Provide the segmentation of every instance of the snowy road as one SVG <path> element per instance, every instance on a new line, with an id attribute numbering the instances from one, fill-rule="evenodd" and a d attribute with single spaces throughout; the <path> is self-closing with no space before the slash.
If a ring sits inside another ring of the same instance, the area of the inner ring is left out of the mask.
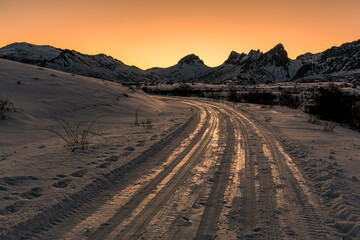
<path id="1" fill-rule="evenodd" d="M 40 231 L 36 238 L 47 239 L 199 239 L 331 239 L 332 233 L 325 223 L 323 211 L 316 196 L 312 193 L 302 175 L 295 165 L 272 134 L 262 126 L 229 105 L 208 100 L 178 100 L 193 107 L 193 116 L 180 132 L 170 137 L 157 150 L 146 156 L 140 165 L 133 168 L 119 184 L 100 193 L 86 204 L 67 216 L 65 220 L 50 227 L 46 232 Z"/>

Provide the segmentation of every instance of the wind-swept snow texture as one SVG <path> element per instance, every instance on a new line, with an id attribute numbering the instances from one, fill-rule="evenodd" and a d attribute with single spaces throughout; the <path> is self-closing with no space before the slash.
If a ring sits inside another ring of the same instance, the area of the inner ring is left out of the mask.
<path id="1" fill-rule="evenodd" d="M 156 144 L 184 124 L 191 115 L 188 107 L 171 104 L 149 96 L 140 91 L 128 88 L 116 83 L 93 78 L 85 77 L 16 62 L 0 59 L 0 94 L 13 102 L 16 112 L 12 110 L 6 113 L 6 119 L 0 121 L 0 238 L 16 225 L 26 232 L 26 227 L 45 220 L 49 225 L 56 215 L 58 207 L 72 209 L 74 202 L 69 197 L 77 196 L 76 203 L 81 204 L 88 200 L 89 195 L 100 191 L 111 183 L 111 178 L 128 169 L 130 165 L 126 165 L 129 161 L 138 157 L 144 152 L 156 151 Z M 77 150 L 73 153 L 64 147 L 65 143 L 55 134 L 44 129 L 49 128 L 64 133 L 55 120 L 64 119 L 74 128 L 74 121 L 91 121 L 99 116 L 103 116 L 96 121 L 91 130 L 102 135 L 89 139 L 89 148 L 85 151 Z M 153 150 L 146 151 L 151 145 Z M 84 190 L 84 186 L 92 186 Z M 148 121 L 152 122 L 149 128 Z"/>

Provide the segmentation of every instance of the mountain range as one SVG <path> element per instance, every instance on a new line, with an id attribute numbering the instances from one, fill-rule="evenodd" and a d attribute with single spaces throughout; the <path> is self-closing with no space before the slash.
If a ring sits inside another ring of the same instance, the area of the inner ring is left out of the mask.
<path id="1" fill-rule="evenodd" d="M 267 52 L 263 53 L 259 50 L 252 50 L 248 53 L 231 52 L 228 58 L 222 65 L 215 67 L 208 67 L 198 56 L 191 54 L 179 60 L 176 65 L 166 68 L 152 68 L 144 71 L 134 66 L 129 66 L 118 60 L 104 54 L 92 55 L 83 54 L 73 50 L 61 49 L 50 46 L 41 46 L 28 43 L 13 43 L 0 49 L 0 58 L 31 64 L 76 74 L 94 77 L 120 82 L 200 82 L 217 83 L 230 80 L 242 84 L 251 84 L 288 81 L 316 78 L 330 78 L 334 76 L 343 76 L 356 74 L 360 75 L 360 40 L 349 43 L 345 43 L 338 47 L 333 47 L 323 52 L 315 54 L 307 53 L 299 56 L 295 59 L 290 59 L 283 45 L 279 44 Z"/>

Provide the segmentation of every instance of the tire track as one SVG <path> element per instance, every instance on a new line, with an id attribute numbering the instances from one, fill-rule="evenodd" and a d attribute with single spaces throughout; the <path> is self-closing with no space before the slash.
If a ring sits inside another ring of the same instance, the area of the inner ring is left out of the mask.
<path id="1" fill-rule="evenodd" d="M 269 150 L 271 158 L 274 162 L 274 171 L 277 171 L 281 181 L 281 187 L 283 191 L 283 199 L 278 199 L 279 205 L 286 205 L 285 211 L 279 211 L 276 205 L 276 201 L 268 199 L 262 203 L 266 213 L 265 219 L 273 218 L 273 222 L 270 222 L 268 230 L 272 231 L 272 233 L 267 233 L 266 239 L 278 239 L 282 238 L 295 239 L 327 239 L 328 232 L 323 221 L 318 213 L 317 204 L 300 173 L 298 171 L 287 154 L 282 149 L 279 143 L 273 138 L 271 134 L 262 127 L 257 125 L 242 114 L 237 111 L 237 115 L 243 126 L 247 126 L 252 131 L 248 131 L 257 135 L 258 139 L 258 143 L 262 142 Z M 274 174 L 266 175 L 260 174 L 260 185 L 265 186 L 260 188 L 260 196 L 264 199 L 264 194 L 266 190 L 274 189 L 274 178 Z M 287 226 L 280 226 L 272 216 L 271 210 L 275 210 L 278 215 L 281 212 L 281 217 L 287 221 Z M 259 171 L 263 169 L 270 170 L 271 166 L 268 163 L 259 161 L 258 165 Z M 282 231 L 282 237 L 278 234 Z M 280 228 L 277 231 L 273 228 Z M 264 150 L 258 152 L 264 153 Z"/>
<path id="2" fill-rule="evenodd" d="M 32 221 L 31 228 L 23 227 L 20 231 L 14 228 L 14 235 L 9 235 L 9 239 L 19 239 L 26 235 L 31 236 L 37 239 L 64 239 L 64 233 L 71 232 L 72 229 L 89 217 L 111 199 L 114 193 L 121 191 L 127 186 L 133 184 L 134 180 L 140 178 L 154 167 L 161 165 L 165 160 L 181 143 L 185 139 L 189 138 L 189 134 L 195 131 L 201 120 L 200 112 L 205 111 L 198 107 L 192 106 L 192 117 L 182 126 L 161 141 L 156 143 L 138 157 L 121 168 L 121 171 L 116 170 L 89 184 L 81 193 L 80 197 L 85 196 L 83 199 L 76 196 L 65 199 L 67 204 L 70 204 L 71 208 L 64 206 L 56 206 L 55 211 L 50 209 L 51 216 L 47 212 L 43 212 L 48 216 L 43 220 L 37 221 L 35 225 Z M 88 231 L 80 238 L 83 239 L 88 239 Z M 33 233 L 28 233 L 31 229 L 35 229 Z M 79 235 L 74 237 L 79 240 Z M 76 204 L 72 203 L 72 200 L 76 201 Z M 202 126 L 201 132 L 204 128 Z M 70 239 L 74 239 L 72 236 Z"/>
<path id="3" fill-rule="evenodd" d="M 182 134 L 182 140 L 187 135 L 188 144 L 178 150 L 176 145 L 184 141 L 176 140 L 163 146 L 159 153 L 147 158 L 146 161 L 164 163 L 164 168 L 160 169 L 156 174 L 141 186 L 120 206 L 116 207 L 116 213 L 103 224 L 99 224 L 87 235 L 87 239 L 137 239 L 144 237 L 150 222 L 162 211 L 163 216 L 169 216 L 172 222 L 166 226 L 173 226 L 177 224 L 176 217 L 181 218 L 181 213 L 175 209 L 170 216 L 169 209 L 169 203 L 176 203 L 175 194 L 181 194 L 178 189 L 182 184 L 186 184 L 183 189 L 193 189 L 190 175 L 194 167 L 203 163 L 209 151 L 223 150 L 213 162 L 213 167 L 204 171 L 205 179 L 200 192 L 192 198 L 200 199 L 205 204 L 196 210 L 182 209 L 190 214 L 196 212 L 197 217 L 187 231 L 187 237 L 191 236 L 197 239 L 224 239 L 229 236 L 240 239 L 326 239 L 328 231 L 320 213 L 317 200 L 313 198 L 311 193 L 300 173 L 292 161 L 269 131 L 250 119 L 244 114 L 225 104 L 203 100 L 191 100 L 177 99 L 206 114 L 197 128 L 193 127 L 194 134 L 189 127 L 187 132 Z M 166 236 L 181 237 L 181 228 L 174 227 L 167 232 Z M 214 146 L 209 147 L 216 129 L 223 134 Z M 137 168 L 135 172 L 131 174 L 132 180 L 142 176 L 141 168 Z M 222 224 L 229 224 L 219 232 L 219 221 L 221 215 Z M 236 181 L 231 183 L 229 179 L 236 174 Z M 239 154 L 240 148 L 242 152 L 242 157 L 235 157 L 235 152 Z M 151 232 L 150 236 L 158 237 L 157 233 Z M 196 205 L 197 200 L 192 204 L 187 206 Z M 228 192 L 236 190 L 236 194 Z M 150 164 L 142 167 L 155 166 Z M 134 183 L 128 182 L 129 187 Z M 157 224 L 162 224 L 160 219 Z M 232 232 L 227 234 L 227 229 Z"/>
<path id="4" fill-rule="evenodd" d="M 269 161 L 265 156 L 262 146 L 261 138 L 255 134 L 253 129 L 245 124 L 241 119 L 237 117 L 241 131 L 243 134 L 246 142 L 251 146 L 251 150 L 247 151 L 249 155 L 245 157 L 248 161 L 247 167 L 251 169 L 252 174 L 245 176 L 251 179 L 246 181 L 256 182 L 256 184 L 247 185 L 245 179 L 243 187 L 246 192 L 252 192 L 252 196 L 248 197 L 244 194 L 244 208 L 245 215 L 243 220 L 244 224 L 244 229 L 242 235 L 243 238 L 255 238 L 276 239 L 280 239 L 279 228 L 279 223 L 274 213 L 277 208 L 275 201 L 274 182 L 273 177 L 271 173 Z M 250 212 L 252 210 L 246 209 L 248 207 L 256 209 L 256 211 Z M 254 199 L 254 192 L 256 192 L 256 196 Z M 255 213 L 256 217 L 251 215 Z"/>
<path id="5" fill-rule="evenodd" d="M 232 227 L 239 228 L 236 230 L 232 229 L 232 232 L 238 232 L 238 238 L 245 239 L 252 239 L 256 238 L 267 239 L 280 239 L 279 226 L 278 218 L 273 214 L 277 208 L 275 198 L 274 183 L 268 160 L 265 156 L 263 149 L 263 144 L 261 140 L 254 131 L 254 129 L 249 128 L 248 124 L 245 124 L 234 111 L 234 109 L 221 105 L 226 113 L 233 121 L 237 131 L 241 133 L 243 140 L 241 143 L 245 158 L 245 165 L 240 172 L 240 182 L 241 196 L 233 199 L 231 213 L 231 217 L 228 222 Z"/>
<path id="6" fill-rule="evenodd" d="M 230 171 L 230 167 L 232 162 L 235 145 L 235 141 L 234 128 L 233 124 L 230 120 L 229 116 L 222 114 L 222 119 L 226 120 L 227 129 L 226 134 L 227 134 L 225 150 L 221 159 L 217 172 L 215 172 L 214 182 L 203 214 L 201 220 L 195 239 L 215 239 L 216 228 L 225 191 Z"/>
<path id="7" fill-rule="evenodd" d="M 174 193 L 179 185 L 187 178 L 190 173 L 192 168 L 201 161 L 201 157 L 207 149 L 208 145 L 209 145 L 216 127 L 216 115 L 213 111 L 213 118 L 207 131 L 204 135 L 203 139 L 199 140 L 198 146 L 192 149 L 192 153 L 190 152 L 191 156 L 186 161 L 182 167 L 170 180 L 142 210 L 142 211 L 138 213 L 134 219 L 126 225 L 125 229 L 122 229 L 114 239 L 137 239 L 141 234 L 145 226 L 149 223 L 151 219 L 165 203 Z M 180 160 L 184 158 L 183 156 Z"/>
<path id="8" fill-rule="evenodd" d="M 296 204 L 291 204 L 291 202 L 287 200 L 287 205 L 293 209 L 293 213 L 296 213 L 290 219 L 293 230 L 297 237 L 311 239 L 327 239 L 326 234 L 327 232 L 322 221 L 315 208 L 315 204 L 304 188 L 299 184 L 299 180 L 294 176 L 294 172 L 286 165 L 286 157 L 280 150 L 276 142 L 271 135 L 267 134 L 264 129 L 259 129 L 268 143 L 269 148 L 270 146 L 270 151 L 276 162 L 278 168 L 279 174 L 285 178 L 284 185 L 286 186 L 285 191 L 285 195 L 292 198 L 296 200 Z M 291 231 L 290 234 L 294 234 Z"/>

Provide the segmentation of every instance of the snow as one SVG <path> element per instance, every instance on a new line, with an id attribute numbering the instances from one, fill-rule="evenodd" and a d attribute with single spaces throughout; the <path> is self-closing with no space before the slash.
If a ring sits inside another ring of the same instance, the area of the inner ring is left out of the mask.
<path id="1" fill-rule="evenodd" d="M 188 107 L 158 100 L 145 94 L 139 90 L 128 88 L 116 83 L 94 78 L 85 77 L 25 64 L 0 59 L 0 94 L 12 101 L 16 110 L 6 113 L 6 120 L 0 120 L 0 210 L 1 232 L 33 216 L 68 196 L 79 191 L 85 186 L 96 179 L 125 164 L 165 137 L 175 129 L 184 124 L 191 114 Z M 75 121 L 91 121 L 99 116 L 103 116 L 96 121 L 92 130 L 102 135 L 90 138 L 90 144 L 88 150 L 77 150 L 73 153 L 64 147 L 65 143 L 55 134 L 44 129 L 62 130 L 55 120 L 63 119 L 71 124 Z M 150 119 L 152 123 L 152 128 L 143 127 L 141 123 Z M 135 113 L 138 113 L 139 126 L 135 126 Z"/>
<path id="2" fill-rule="evenodd" d="M 14 43 L 4 48 L 2 48 L 0 54 L 3 55 L 13 56 L 15 57 L 17 61 L 39 61 L 39 59 L 46 60 L 50 60 L 57 57 L 61 52 L 61 50 L 47 45 L 39 46 L 23 42 L 21 43 Z"/>
<path id="3" fill-rule="evenodd" d="M 290 76 L 290 79 L 294 79 L 292 78 L 294 77 L 296 73 L 300 68 L 303 64 L 299 61 L 295 60 L 288 62 L 288 72 Z"/>
<path id="4" fill-rule="evenodd" d="M 26 43 L 14 43 L 0 49 L 0 57 L 11 60 L 33 64 L 62 71 L 88 76 L 101 78 L 113 81 L 138 81 L 146 79 L 149 77 L 146 73 L 138 68 L 126 65 L 122 62 L 104 54 L 92 55 L 88 55 L 77 52 L 73 50 L 64 50 L 48 46 L 43 46 Z"/>
<path id="5" fill-rule="evenodd" d="M 104 54 L 92 55 L 88 55 L 77 52 L 73 50 L 64 50 L 48 46 L 40 46 L 27 43 L 17 43 L 11 44 L 0 49 L 0 57 L 17 61 L 24 62 L 63 71 L 120 82 L 165 82 L 169 81 L 176 82 L 220 82 L 233 79 L 247 84 L 249 79 L 254 83 L 292 81 L 296 76 L 299 80 L 306 79 L 340 77 L 353 78 L 358 76 L 352 76 L 350 71 L 359 70 L 359 41 L 354 42 L 341 45 L 342 46 L 329 49 L 321 53 L 314 54 L 308 53 L 300 56 L 295 60 L 289 59 L 283 46 L 279 44 L 269 51 L 264 53 L 259 50 L 252 50 L 247 54 L 239 54 L 233 51 L 228 58 L 222 65 L 215 67 L 207 67 L 200 58 L 193 54 L 187 56 L 181 59 L 176 65 L 166 68 L 152 68 L 144 71 L 136 67 L 127 65 L 122 62 Z M 301 69 L 301 67 L 308 64 L 312 65 Z"/>
<path id="6" fill-rule="evenodd" d="M 176 82 L 185 81 L 195 81 L 200 77 L 204 75 L 211 70 L 211 68 L 203 64 L 201 60 L 199 59 L 197 60 L 192 61 L 194 62 L 188 63 L 179 61 L 179 63 L 175 65 L 168 68 L 153 68 L 146 71 L 149 73 L 156 74 L 164 77 L 168 80 Z"/>
<path id="7" fill-rule="evenodd" d="M 116 83 L 94 78 L 85 77 L 25 64 L 0 59 L 0 94 L 12 101 L 16 110 L 6 113 L 7 118 L 0 121 L 0 232 L 5 232 L 13 226 L 41 212 L 70 195 L 79 192 L 92 181 L 101 179 L 112 171 L 120 168 L 166 137 L 185 123 L 191 114 L 189 107 L 170 101 L 165 101 L 146 95 L 140 90 L 128 88 Z M 233 106 L 264 127 L 277 139 L 310 184 L 314 195 L 319 196 L 323 204 L 331 210 L 328 224 L 351 236 L 358 236 L 360 231 L 360 133 L 337 124 L 334 132 L 325 132 L 321 124 L 317 125 L 308 123 L 306 114 L 300 111 L 278 106 L 268 107 L 253 104 L 227 103 Z M 64 119 L 71 124 L 75 121 L 89 121 L 103 115 L 94 125 L 93 131 L 101 133 L 103 137 L 90 138 L 90 147 L 86 150 L 77 150 L 73 153 L 64 147 L 64 142 L 57 136 L 46 129 L 62 130 L 55 120 Z M 294 88 L 294 83 L 281 83 L 272 85 L 258 85 L 258 87 L 275 91 L 279 87 Z M 213 88 L 227 90 L 229 86 L 223 85 L 198 84 L 194 86 L 200 89 Z M 140 122 L 151 118 L 152 128 L 134 125 L 136 112 Z M 296 88 L 307 88 L 324 83 L 296 84 Z M 167 88 L 168 84 L 160 87 Z M 353 91 L 358 89 L 347 89 Z"/>
<path id="8" fill-rule="evenodd" d="M 325 131 L 321 123 L 317 125 L 308 123 L 306 114 L 301 111 L 278 106 L 270 107 L 265 107 L 253 104 L 235 104 L 239 111 L 244 112 L 271 131 L 281 143 L 284 149 L 291 157 L 304 176 L 311 185 L 313 193 L 319 197 L 324 205 L 330 208 L 330 216 L 327 222 L 333 227 L 338 229 L 349 236 L 358 236 L 360 232 L 360 201 L 360 132 L 336 124 L 336 126 L 333 132 Z"/>

